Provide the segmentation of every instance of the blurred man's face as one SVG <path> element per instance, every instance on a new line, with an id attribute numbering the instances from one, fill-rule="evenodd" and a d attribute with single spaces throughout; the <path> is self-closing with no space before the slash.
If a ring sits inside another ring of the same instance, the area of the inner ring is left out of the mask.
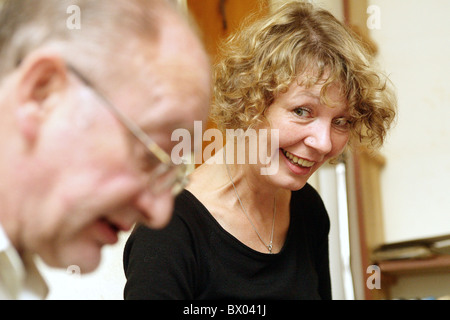
<path id="1" fill-rule="evenodd" d="M 92 90 L 67 70 L 67 87 L 52 95 L 46 103 L 51 111 L 46 115 L 38 135 L 29 163 L 21 162 L 34 167 L 27 170 L 29 177 L 30 205 L 26 205 L 22 213 L 23 231 L 19 243 L 30 244 L 23 249 L 38 253 L 48 265 L 65 268 L 70 265 L 78 265 L 82 272 L 90 272 L 98 266 L 103 245 L 117 243 L 119 230 L 129 230 L 136 221 L 142 221 L 151 227 L 159 228 L 165 226 L 171 218 L 174 198 L 169 191 L 158 194 L 150 192 L 148 186 L 152 169 L 147 165 L 148 156 L 143 145 L 129 133 Z M 104 61 L 118 67 L 116 63 L 122 63 L 124 79 L 114 79 L 114 86 L 109 85 L 112 79 L 105 79 L 105 83 L 95 83 L 112 104 L 129 118 L 170 155 L 171 149 L 176 143 L 171 141 L 172 131 L 178 128 L 193 129 L 194 120 L 205 120 L 208 112 L 210 83 L 208 60 L 198 41 L 183 23 L 170 18 L 160 38 L 157 54 L 148 49 L 149 43 L 136 42 L 129 51 L 129 60 Z"/>

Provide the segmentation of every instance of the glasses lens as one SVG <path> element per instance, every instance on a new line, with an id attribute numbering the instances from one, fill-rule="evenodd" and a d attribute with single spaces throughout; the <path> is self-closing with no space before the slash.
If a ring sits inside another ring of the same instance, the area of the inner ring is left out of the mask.
<path id="1" fill-rule="evenodd" d="M 155 168 L 150 177 L 150 188 L 153 194 L 159 194 L 170 190 L 174 196 L 178 194 L 183 190 L 186 185 L 188 181 L 186 174 L 186 167 L 183 165 L 172 166 L 162 163 Z"/>

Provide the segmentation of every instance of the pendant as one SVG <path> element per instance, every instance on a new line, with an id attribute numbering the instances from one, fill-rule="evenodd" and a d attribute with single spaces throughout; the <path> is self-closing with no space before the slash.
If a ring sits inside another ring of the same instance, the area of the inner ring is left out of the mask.
<path id="1" fill-rule="evenodd" d="M 272 244 L 268 244 L 270 245 L 267 247 L 269 251 L 270 254 L 272 254 L 272 248 L 273 248 Z"/>

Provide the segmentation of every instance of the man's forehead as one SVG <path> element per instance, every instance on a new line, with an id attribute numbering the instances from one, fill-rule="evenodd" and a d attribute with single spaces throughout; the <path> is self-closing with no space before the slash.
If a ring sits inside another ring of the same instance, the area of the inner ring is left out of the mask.
<path id="1" fill-rule="evenodd" d="M 210 100 L 209 83 L 204 81 L 199 81 L 203 75 L 197 75 L 198 72 L 207 72 L 207 70 L 184 70 L 180 69 L 178 73 L 174 70 L 165 69 L 163 73 L 157 76 L 158 81 L 154 84 L 153 88 L 149 88 L 149 94 L 147 112 L 142 115 L 143 119 L 155 124 L 156 127 L 170 131 L 180 128 L 186 128 L 190 130 L 193 126 L 194 121 L 198 120 L 202 121 L 206 119 L 208 113 Z"/>
<path id="2" fill-rule="evenodd" d="M 194 126 L 194 121 L 205 121 L 208 113 L 210 98 L 210 67 L 208 58 L 199 41 L 190 30 L 187 24 L 183 23 L 179 17 L 168 15 L 176 22 L 168 27 L 163 29 L 157 47 L 150 51 L 142 50 L 134 50 L 132 61 L 128 61 L 128 75 L 124 75 L 128 80 L 120 86 L 120 104 L 128 109 L 128 114 L 149 134 L 170 133 L 177 129 L 182 128 L 192 131 Z M 145 44 L 136 42 L 135 49 Z"/>

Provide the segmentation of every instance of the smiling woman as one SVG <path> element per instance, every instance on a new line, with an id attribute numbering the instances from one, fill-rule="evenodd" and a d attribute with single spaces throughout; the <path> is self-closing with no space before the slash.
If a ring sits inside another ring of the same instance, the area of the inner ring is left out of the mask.
<path id="1" fill-rule="evenodd" d="M 229 130 L 256 131 L 260 136 L 276 130 L 277 148 L 268 163 L 239 163 L 237 154 L 229 155 L 230 148 L 236 150 L 236 141 L 227 138 L 226 145 L 213 156 L 213 160 L 201 165 L 190 176 L 191 182 L 176 200 L 174 218 L 166 230 L 156 231 L 138 226 L 125 246 L 124 263 L 127 280 L 124 298 L 227 299 L 331 299 L 328 251 L 329 218 L 320 196 L 307 182 L 311 175 L 327 161 L 338 156 L 349 142 L 359 141 L 375 146 L 380 145 L 395 115 L 395 102 L 387 80 L 372 66 L 369 56 L 356 38 L 329 13 L 308 3 L 293 1 L 285 4 L 277 11 L 244 27 L 222 44 L 220 57 L 215 67 L 214 102 L 211 115 L 222 132 Z M 275 159 L 280 159 L 277 172 L 269 175 L 261 174 L 261 169 L 270 166 Z M 262 142 L 258 140 L 258 150 L 269 150 L 270 138 Z M 250 138 L 245 143 L 245 150 L 252 152 Z"/>
<path id="2" fill-rule="evenodd" d="M 347 100 L 351 123 L 351 136 L 374 147 L 382 146 L 386 133 L 395 117 L 396 101 L 388 79 L 375 67 L 371 57 L 363 45 L 351 31 L 343 26 L 329 12 L 322 10 L 312 10 L 309 4 L 301 6 L 287 2 L 272 17 L 255 22 L 229 38 L 222 46 L 220 52 L 222 57 L 215 69 L 215 99 L 211 113 L 212 118 L 220 128 L 248 128 L 264 120 L 264 112 L 277 95 L 285 91 L 294 81 L 306 87 L 321 83 L 323 87 L 319 95 L 322 102 L 327 104 L 327 88 L 334 83 L 339 83 L 342 94 Z"/>

